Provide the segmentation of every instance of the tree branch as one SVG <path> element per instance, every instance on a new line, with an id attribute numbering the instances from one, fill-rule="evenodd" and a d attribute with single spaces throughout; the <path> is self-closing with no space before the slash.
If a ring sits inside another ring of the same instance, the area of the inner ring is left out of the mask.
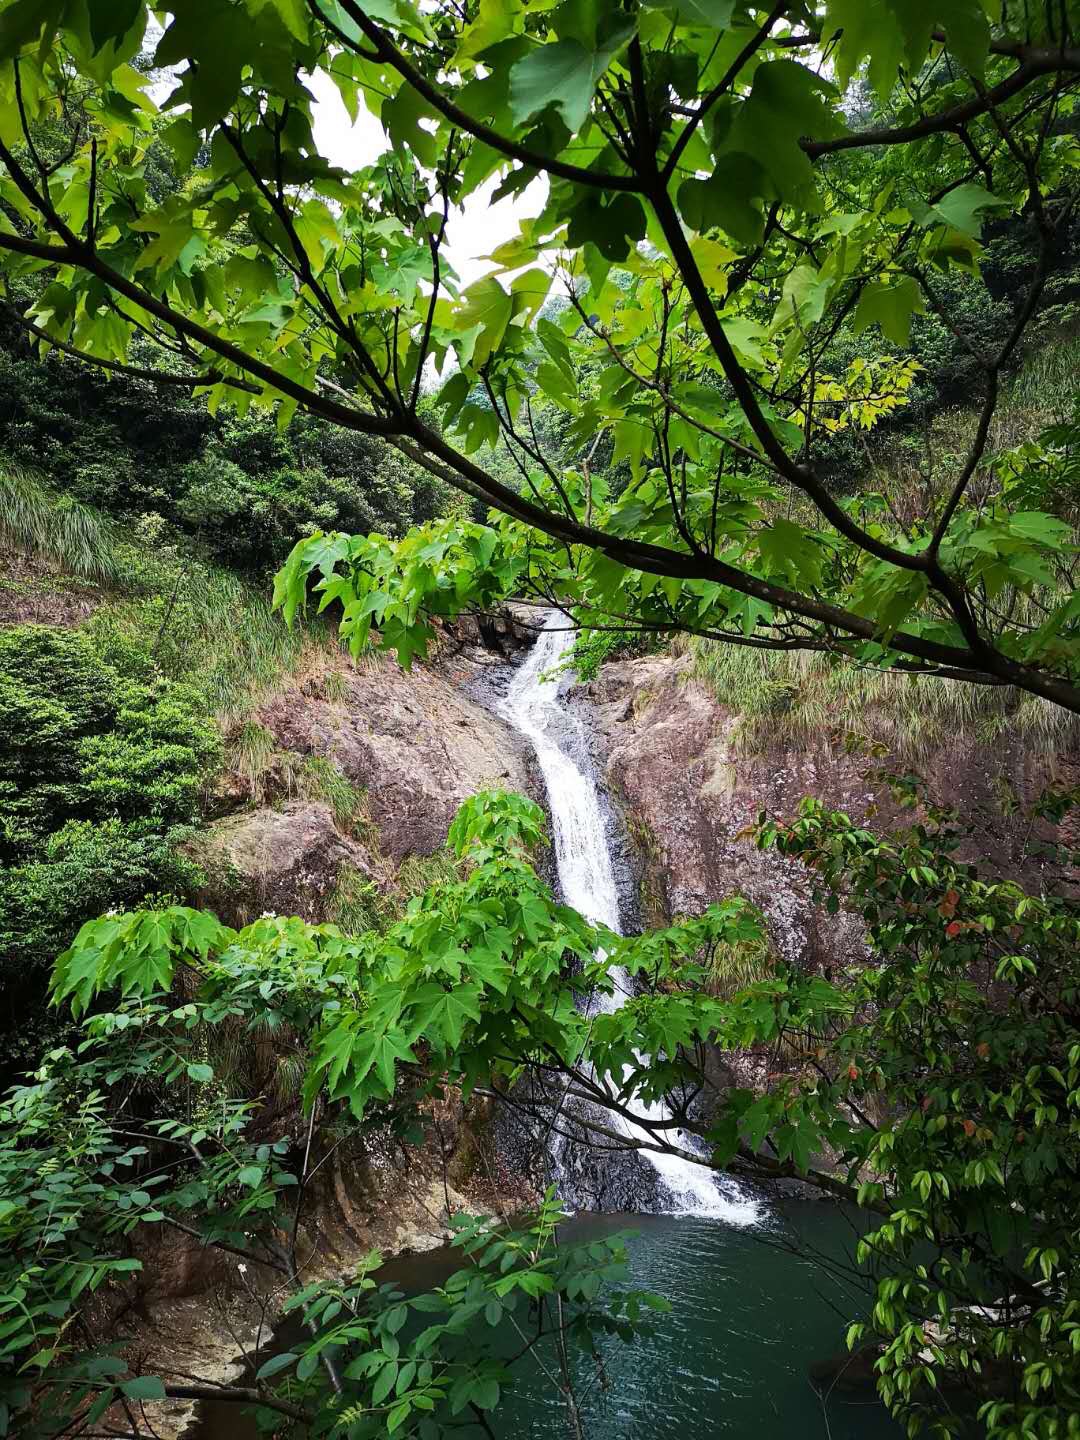
<path id="1" fill-rule="evenodd" d="M 637 193 L 641 187 L 636 177 L 580 167 L 537 152 L 501 134 L 469 114 L 449 99 L 445 91 L 428 80 L 397 48 L 384 31 L 371 20 L 354 0 L 340 0 L 341 7 L 370 41 L 378 58 L 395 70 L 432 108 L 455 126 L 499 153 L 537 171 L 542 171 L 591 188 Z M 320 20 L 327 20 L 316 0 L 308 0 L 309 6 Z M 359 54 L 365 53 L 351 46 Z"/>
<path id="2" fill-rule="evenodd" d="M 1024 57 L 1017 69 L 994 87 L 936 115 L 925 116 L 907 125 L 858 131 L 824 140 L 803 139 L 800 143 L 805 154 L 812 160 L 841 151 L 877 146 L 888 146 L 913 142 L 941 132 L 953 130 L 1019 93 L 1036 79 L 1055 73 L 1080 73 L 1080 51 L 1051 51 L 1021 48 L 1013 52 Z"/>
<path id="3" fill-rule="evenodd" d="M 199 375 L 185 375 L 135 366 L 93 355 L 51 335 L 41 327 L 25 318 L 9 311 L 10 318 L 24 329 L 57 350 L 85 364 L 164 386 L 174 386 L 191 389 L 222 384 L 250 393 L 260 394 L 262 389 L 252 383 L 212 370 Z"/>

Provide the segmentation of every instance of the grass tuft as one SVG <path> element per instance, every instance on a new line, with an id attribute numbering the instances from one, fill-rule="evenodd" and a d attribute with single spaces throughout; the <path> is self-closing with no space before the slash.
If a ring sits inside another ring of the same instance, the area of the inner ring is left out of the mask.
<path id="1" fill-rule="evenodd" d="M 260 805 L 265 800 L 270 782 L 276 750 L 276 741 L 272 733 L 255 720 L 245 720 L 230 737 L 228 747 L 231 767 L 243 781 L 255 803 Z"/>
<path id="2" fill-rule="evenodd" d="M 72 574 L 87 580 L 110 582 L 117 580 L 121 569 L 115 528 L 102 514 L 72 498 L 59 496 L 33 474 L 17 467 L 8 466 L 0 471 L 0 539 L 12 547 L 54 561 Z"/>
<path id="3" fill-rule="evenodd" d="M 905 763 L 918 763 L 930 752 L 956 737 L 989 745 L 1007 731 L 1021 739 L 1032 751 L 1050 757 L 1080 740 L 1080 718 L 1037 697 L 1005 687 L 983 687 L 940 678 L 863 668 L 813 652 L 766 652 L 693 638 L 685 645 L 692 657 L 694 675 L 708 685 L 721 703 L 741 718 L 732 740 L 737 753 L 758 754 L 775 745 L 806 746 L 819 736 L 838 732 L 855 734 L 882 744 Z"/>
<path id="4" fill-rule="evenodd" d="M 743 989 L 769 977 L 773 970 L 774 958 L 767 938 L 763 937 L 757 940 L 732 943 L 724 942 L 715 946 L 708 959 L 709 993 L 719 998 L 729 999 Z"/>
<path id="5" fill-rule="evenodd" d="M 330 758 L 309 755 L 303 762 L 293 778 L 294 793 L 304 799 L 315 800 L 329 805 L 339 828 L 361 841 L 369 840 L 378 833 L 368 811 L 365 792 L 350 781 Z"/>

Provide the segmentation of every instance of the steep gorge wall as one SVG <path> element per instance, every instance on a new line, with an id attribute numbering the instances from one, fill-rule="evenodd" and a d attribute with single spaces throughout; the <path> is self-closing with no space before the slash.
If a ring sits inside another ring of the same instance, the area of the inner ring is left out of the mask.
<path id="1" fill-rule="evenodd" d="M 807 746 L 776 741 L 757 754 L 743 754 L 738 743 L 739 716 L 693 675 L 690 657 L 663 655 L 610 663 L 577 694 L 589 702 L 598 734 L 599 761 L 643 854 L 645 915 L 653 924 L 680 913 L 693 913 L 735 892 L 744 894 L 764 911 L 773 945 L 787 958 L 808 965 L 824 965 L 860 942 L 860 927 L 852 916 L 828 916 L 812 904 L 808 874 L 794 862 L 755 849 L 747 834 L 762 809 L 780 817 L 793 814 L 803 796 L 812 795 L 879 830 L 911 821 L 911 813 L 899 809 L 885 784 L 866 778 L 873 761 L 848 753 L 839 738 L 824 734 Z M 976 825 L 966 857 L 995 873 L 1014 875 L 1037 887 L 1043 876 L 1021 852 L 1029 823 L 1022 814 L 1005 815 L 1000 796 L 1005 786 L 1022 801 L 1031 800 L 1051 778 L 1050 762 L 1026 749 L 1019 740 L 1007 736 L 989 746 L 960 737 L 929 752 L 918 768 L 937 801 L 960 806 Z M 1072 762 L 1061 760 L 1058 768 L 1068 774 Z"/>
<path id="2" fill-rule="evenodd" d="M 343 870 L 352 870 L 384 892 L 393 888 L 403 861 L 431 856 L 443 847 L 451 820 L 464 799 L 484 788 L 506 788 L 537 795 L 538 783 L 530 769 L 531 756 L 518 735 L 466 693 L 465 685 L 505 659 L 503 652 L 487 648 L 475 632 L 445 641 L 435 662 L 403 671 L 391 655 L 369 655 L 354 663 L 343 653 L 310 677 L 293 680 L 263 702 L 253 717 L 274 751 L 263 760 L 263 777 L 253 786 L 261 803 L 251 804 L 251 787 L 236 770 L 224 779 L 219 808 L 229 811 L 211 824 L 205 843 L 212 879 L 204 900 L 244 920 L 263 909 L 324 921 Z M 290 772 L 315 759 L 362 797 L 363 824 L 343 825 L 328 800 L 291 796 Z"/>
<path id="3" fill-rule="evenodd" d="M 199 847 L 208 878 L 203 901 L 237 924 L 266 909 L 320 921 L 330 916 L 337 887 L 346 873 L 357 874 L 381 896 L 401 905 L 409 880 L 401 865 L 441 850 L 452 815 L 466 797 L 485 787 L 509 787 L 539 796 L 528 752 L 514 733 L 463 688 L 503 660 L 515 643 L 512 630 L 490 649 L 476 631 L 446 639 L 435 662 L 403 673 L 392 657 L 368 657 L 356 665 L 343 654 L 307 678 L 288 682 L 260 705 L 256 718 L 278 749 L 265 758 L 255 804 L 246 778 L 233 770 L 219 785 L 218 808 L 227 812 L 211 823 Z M 448 1239 L 450 1212 L 509 1215 L 534 1198 L 524 1177 L 512 1174 L 498 1152 L 488 1102 L 447 1096 L 427 1114 L 423 1144 L 409 1146 L 371 1135 L 339 1147 L 330 1136 L 316 1136 L 315 1159 L 324 1148 L 325 1162 L 305 1205 L 302 1245 L 310 1255 L 306 1277 L 345 1275 L 373 1247 L 388 1255 L 431 1248 Z M 243 1356 L 274 1321 L 282 1296 L 263 1309 L 276 1277 L 239 1273 L 228 1257 L 214 1256 L 193 1239 L 155 1229 L 138 1240 L 144 1270 L 123 1294 L 113 1295 L 102 1325 L 114 1334 L 127 1334 L 147 1359 L 214 1380 L 235 1379 L 243 1370 Z M 363 826 L 344 825 L 329 801 L 289 797 L 287 777 L 300 761 L 321 760 L 364 798 Z M 268 1139 L 299 1134 L 302 1124 L 295 1096 L 284 1095 L 264 1119 Z M 192 1416 L 190 1401 L 154 1404 L 155 1429 L 166 1440 L 182 1433 Z M 255 1087 L 264 1091 L 276 1057 L 271 1053 L 248 1062 L 266 1072 Z"/>

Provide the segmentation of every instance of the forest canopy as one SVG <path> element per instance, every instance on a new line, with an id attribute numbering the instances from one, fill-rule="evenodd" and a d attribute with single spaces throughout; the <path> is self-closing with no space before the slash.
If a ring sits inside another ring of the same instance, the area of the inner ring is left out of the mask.
<path id="1" fill-rule="evenodd" d="M 1075 253 L 1080 52 L 1075 6 L 973 0 L 741 4 L 733 0 L 522 0 L 427 4 L 382 0 L 0 0 L 0 268 L 8 319 L 44 355 L 204 402 L 221 435 L 299 438 L 316 423 L 390 448 L 471 503 L 455 510 L 409 483 L 415 527 L 383 525 L 396 495 L 341 497 L 336 470 L 316 482 L 184 470 L 170 518 L 193 529 L 225 522 L 238 564 L 276 560 L 285 530 L 301 535 L 277 577 L 275 601 L 291 622 L 314 594 L 356 652 L 374 643 L 409 665 L 447 619 L 518 597 L 560 606 L 582 627 L 639 637 L 680 630 L 738 645 L 1014 690 L 1080 714 L 1080 597 L 1076 585 L 1076 386 L 1041 434 L 1005 444 L 996 428 L 1003 394 L 1034 339 L 1067 338 L 1070 312 L 1053 301 Z M 808 974 L 783 961 L 733 996 L 709 994 L 704 956 L 761 940 L 758 919 L 735 898 L 662 930 L 622 939 L 558 904 L 535 864 L 544 820 L 524 798 L 489 793 L 466 802 L 449 834 L 449 879 L 362 934 L 270 916 L 235 931 L 210 914 L 171 902 L 88 919 L 53 966 L 52 999 L 74 1028 L 0 1108 L 0 1346 L 0 1420 L 46 1436 L 92 1430 L 105 1413 L 185 1389 L 84 1338 L 85 1296 L 138 1268 L 131 1235 L 157 1224 L 272 1274 L 312 1337 L 224 1396 L 257 1407 L 265 1430 L 434 1436 L 487 1420 L 509 1378 L 499 1356 L 461 1341 L 470 1319 L 558 1313 L 558 1337 L 633 1336 L 650 1301 L 618 1290 L 618 1244 L 586 1257 L 556 1248 L 553 1197 L 519 1238 L 465 1225 L 466 1278 L 413 1306 L 439 1318 L 414 1341 L 402 1297 L 361 1273 L 350 1286 L 305 1285 L 298 1259 L 304 1197 L 324 1138 L 378 1124 L 405 1136 L 444 1087 L 507 1099 L 522 1073 L 549 1075 L 623 1117 L 662 1094 L 717 1169 L 802 1180 L 861 1207 L 875 1225 L 859 1251 L 874 1300 L 849 1337 L 874 1343 L 879 1391 L 912 1432 L 964 1433 L 944 1387 L 975 1389 L 979 1425 L 999 1440 L 1080 1434 L 1079 1064 L 1076 903 L 983 875 L 959 856 L 964 827 L 904 783 L 899 787 L 917 822 L 886 842 L 812 798 L 792 820 L 759 822 L 757 845 L 808 866 L 824 906 L 862 915 L 868 962 L 841 975 Z M 179 708 L 183 695 L 82 644 L 38 636 L 32 687 L 13 644 L 0 657 L 23 707 L 22 766 L 35 766 L 16 858 L 45 894 L 55 847 L 101 827 L 104 795 L 141 840 L 148 817 L 181 831 L 215 742 Z M 304 1138 L 261 1139 L 259 1103 L 221 1088 L 227 1037 L 287 1033 L 304 1075 Z M 899 430 L 932 371 L 971 411 L 971 425 L 902 495 L 880 483 L 876 449 Z M 542 183 L 544 203 L 464 286 L 448 255 L 457 210 Z M 313 129 L 315 74 L 378 121 L 384 148 L 349 171 L 320 153 Z M 803 1057 L 763 1093 L 726 1088 L 705 1120 L 693 1108 L 715 1052 L 751 1048 Z M 634 1003 L 585 1023 L 583 997 L 611 992 L 619 965 L 642 985 Z M 75 715 L 60 691 L 73 670 L 92 677 L 94 715 Z M 149 763 L 146 736 L 170 749 L 172 768 Z M 1074 796 L 1056 795 L 1032 819 L 1059 818 Z"/>
<path id="2" fill-rule="evenodd" d="M 907 6 L 568 3 L 423 9 L 403 0 L 177 2 L 149 32 L 149 7 L 88 0 L 19 0 L 3 7 L 0 138 L 5 275 L 34 294 L 22 318 L 33 336 L 116 370 L 149 343 L 170 382 L 206 394 L 209 406 L 275 407 L 283 424 L 298 407 L 394 446 L 499 514 L 493 529 L 440 525 L 399 547 L 313 538 L 295 557 L 284 588 L 292 608 L 313 568 L 348 602 L 358 644 L 373 614 L 405 660 L 429 638 L 425 618 L 523 589 L 558 598 L 591 623 L 700 630 L 744 645 L 810 649 L 1028 691 L 1077 710 L 1074 599 L 1063 434 L 1031 453 L 982 464 L 1004 373 L 1019 352 L 1073 218 L 1076 148 L 1071 118 L 1078 65 L 1068 10 L 954 0 L 929 11 Z M 828 477 L 829 446 L 843 430 L 871 431 L 904 403 L 919 368 L 907 345 L 914 318 L 935 313 L 969 353 L 978 426 L 944 478 L 897 514 L 869 483 L 843 493 Z M 518 193 L 538 176 L 547 179 L 547 204 L 492 256 L 493 271 L 462 290 L 445 252 L 453 211 L 491 181 L 495 196 Z M 951 278 L 978 275 L 986 226 L 1013 216 L 1025 228 L 1027 259 L 996 333 L 966 332 L 952 305 Z M 330 76 L 352 116 L 365 106 L 383 125 L 387 149 L 350 173 L 320 155 L 312 130 L 312 73 Z M 160 122 L 140 60 L 149 37 L 178 189 L 160 201 L 145 164 Z M 594 480 L 589 456 L 602 435 L 631 474 L 617 494 Z M 549 459 L 531 413 L 542 400 L 565 414 L 563 455 Z M 496 442 L 514 461 L 516 479 L 483 459 Z M 440 424 L 422 410 L 433 368 Z M 849 343 L 870 330 L 884 341 L 865 354 Z"/>

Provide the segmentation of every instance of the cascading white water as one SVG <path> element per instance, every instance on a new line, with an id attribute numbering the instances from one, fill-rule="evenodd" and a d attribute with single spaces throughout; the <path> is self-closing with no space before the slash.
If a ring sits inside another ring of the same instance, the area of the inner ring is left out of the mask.
<path id="1" fill-rule="evenodd" d="M 620 933 L 619 896 L 597 786 L 588 766 L 583 723 L 560 700 L 566 681 L 545 678 L 561 661 L 575 638 L 566 619 L 554 612 L 530 653 L 512 678 L 498 711 L 533 744 L 546 787 L 552 816 L 556 862 L 563 900 L 592 921 Z M 640 1152 L 655 1166 L 666 1190 L 671 1212 L 715 1217 L 737 1225 L 752 1225 L 760 1219 L 759 1207 L 730 1179 L 679 1157 L 645 1150 Z M 617 971 L 615 995 L 598 997 L 596 1008 L 611 1012 L 619 1008 L 629 993 L 628 977 Z M 630 1103 L 647 1123 L 669 1118 L 662 1102 L 647 1103 L 637 1097 Z M 628 1139 L 651 1142 L 653 1138 L 642 1126 L 615 1116 L 608 1123 L 621 1129 Z M 681 1148 L 693 1150 L 693 1141 L 678 1131 L 672 1137 Z"/>

